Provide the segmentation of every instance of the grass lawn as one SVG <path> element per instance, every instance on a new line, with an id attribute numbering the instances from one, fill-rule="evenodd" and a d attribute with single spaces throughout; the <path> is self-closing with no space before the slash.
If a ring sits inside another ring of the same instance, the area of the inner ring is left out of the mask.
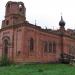
<path id="1" fill-rule="evenodd" d="M 29 64 L 25 65 L 27 64 L 24 64 L 20 65 L 13 65 L 4 67 L 0 67 L 0 75 L 75 75 L 75 67 L 70 65 L 62 64 Z"/>

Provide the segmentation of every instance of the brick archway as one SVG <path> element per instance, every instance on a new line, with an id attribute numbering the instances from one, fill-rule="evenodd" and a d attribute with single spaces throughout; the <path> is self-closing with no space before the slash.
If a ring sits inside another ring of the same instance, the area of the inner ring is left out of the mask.
<path id="1" fill-rule="evenodd" d="M 4 49 L 3 47 L 3 53 L 6 58 L 8 57 L 8 41 L 9 40 L 5 39 L 3 44 L 4 46 L 3 45 Z"/>
<path id="2" fill-rule="evenodd" d="M 3 37 L 2 39 L 3 43 L 3 46 L 2 57 L 3 60 L 8 61 L 9 60 L 8 56 L 8 52 L 10 43 L 10 38 L 6 36 L 7 37 Z"/>

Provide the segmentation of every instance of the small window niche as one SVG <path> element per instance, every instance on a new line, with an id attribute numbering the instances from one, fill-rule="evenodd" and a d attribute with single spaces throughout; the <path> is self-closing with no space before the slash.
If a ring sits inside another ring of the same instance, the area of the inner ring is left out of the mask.
<path id="1" fill-rule="evenodd" d="M 23 7 L 21 3 L 19 6 L 19 11 L 21 12 L 22 11 L 22 7 Z"/>
<path id="2" fill-rule="evenodd" d="M 21 51 L 18 51 L 17 53 L 18 57 L 21 53 Z"/>
<path id="3" fill-rule="evenodd" d="M 7 14 L 9 12 L 10 8 L 10 4 L 8 4 L 7 7 L 6 12 L 7 10 Z"/>
<path id="4" fill-rule="evenodd" d="M 10 24 L 9 23 L 8 19 L 7 21 L 6 19 L 6 25 Z"/>
<path id="5" fill-rule="evenodd" d="M 7 7 L 10 8 L 10 4 L 8 4 Z"/>

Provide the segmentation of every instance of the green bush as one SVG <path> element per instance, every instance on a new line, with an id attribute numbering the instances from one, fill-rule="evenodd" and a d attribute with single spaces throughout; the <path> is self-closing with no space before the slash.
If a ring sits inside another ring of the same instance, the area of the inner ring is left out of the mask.
<path id="1" fill-rule="evenodd" d="M 10 65 L 9 59 L 6 57 L 2 57 L 1 61 L 0 66 L 5 66 Z"/>
<path id="2" fill-rule="evenodd" d="M 43 72 L 43 69 L 38 69 L 38 72 Z"/>

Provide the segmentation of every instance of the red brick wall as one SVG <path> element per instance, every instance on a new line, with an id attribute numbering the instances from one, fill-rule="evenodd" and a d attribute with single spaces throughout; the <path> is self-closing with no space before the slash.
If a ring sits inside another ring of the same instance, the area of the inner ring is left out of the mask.
<path id="1" fill-rule="evenodd" d="M 21 12 L 20 14 L 19 7 L 17 4 L 19 3 L 11 2 L 13 3 L 7 2 L 9 3 L 6 3 L 11 5 L 9 9 L 9 13 L 7 7 L 6 8 L 5 20 L 4 21 L 2 24 L 2 29 L 0 31 L 0 59 L 2 58 L 3 48 L 3 39 L 7 39 L 8 36 L 10 38 L 9 43 L 10 43 L 8 49 L 8 57 L 10 61 L 19 62 L 39 62 L 43 63 L 48 62 L 54 62 L 59 61 L 60 57 L 61 51 L 63 48 L 63 52 L 69 54 L 69 49 L 70 51 L 72 50 L 68 48 L 70 47 L 68 46 L 74 47 L 75 43 L 75 39 L 69 37 L 67 37 L 71 35 L 68 34 L 70 33 L 66 33 L 68 32 L 64 30 L 64 34 L 66 34 L 63 36 L 63 38 L 59 35 L 61 34 L 56 34 L 63 30 L 60 29 L 60 31 L 57 30 L 55 34 L 51 32 L 55 32 L 54 31 L 50 32 L 52 33 L 46 32 L 47 29 L 43 31 L 41 30 L 44 30 L 40 28 L 42 27 L 35 26 L 29 23 L 25 20 L 25 14 L 24 14 L 26 9 L 24 9 L 25 7 L 23 9 L 23 15 Z M 56 53 L 50 52 L 44 52 L 44 48 L 43 41 L 45 41 L 49 42 L 49 41 L 53 43 L 55 40 L 56 44 Z M 30 52 L 29 47 L 29 42 L 30 38 L 33 38 L 34 42 L 34 52 Z M 9 22 L 9 23 L 7 26 L 6 23 L 7 19 Z M 63 41 L 63 45 L 61 44 Z M 68 36 L 65 36 L 66 35 L 67 35 L 69 35 Z M 17 18 L 14 18 L 15 17 Z"/>

